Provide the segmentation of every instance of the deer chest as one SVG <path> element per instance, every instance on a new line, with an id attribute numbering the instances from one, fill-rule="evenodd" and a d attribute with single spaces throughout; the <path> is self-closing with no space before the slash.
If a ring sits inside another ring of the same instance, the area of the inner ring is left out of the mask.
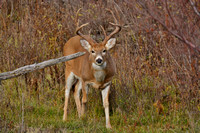
<path id="1" fill-rule="evenodd" d="M 97 82 L 104 82 L 106 75 L 105 71 L 101 70 L 100 71 L 96 71 L 94 72 L 94 76 Z"/>

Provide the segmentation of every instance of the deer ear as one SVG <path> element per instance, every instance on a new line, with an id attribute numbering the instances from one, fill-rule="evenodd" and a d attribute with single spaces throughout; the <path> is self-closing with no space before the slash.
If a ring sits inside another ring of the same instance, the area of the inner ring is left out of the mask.
<path id="1" fill-rule="evenodd" d="M 81 46 L 88 51 L 90 50 L 91 46 L 86 40 L 80 40 Z"/>
<path id="2" fill-rule="evenodd" d="M 112 38 L 108 40 L 105 46 L 107 51 L 108 50 L 109 50 L 114 47 L 116 43 L 116 39 L 114 38 Z"/>

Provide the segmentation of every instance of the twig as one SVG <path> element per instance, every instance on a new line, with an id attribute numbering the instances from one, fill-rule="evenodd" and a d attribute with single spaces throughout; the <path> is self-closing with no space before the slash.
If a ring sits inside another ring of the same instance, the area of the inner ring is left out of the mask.
<path id="1" fill-rule="evenodd" d="M 174 25 L 176 30 L 177 30 L 177 26 L 175 22 L 173 17 L 172 17 L 168 7 L 167 0 L 165 0 L 165 6 L 168 14 L 172 21 Z"/>
<path id="2" fill-rule="evenodd" d="M 25 132 L 24 131 L 24 93 L 22 93 L 22 118 L 21 129 L 21 133 Z"/>
<path id="3" fill-rule="evenodd" d="M 0 0 L 0 8 L 1 10 L 3 3 L 6 1 L 4 0 Z"/>

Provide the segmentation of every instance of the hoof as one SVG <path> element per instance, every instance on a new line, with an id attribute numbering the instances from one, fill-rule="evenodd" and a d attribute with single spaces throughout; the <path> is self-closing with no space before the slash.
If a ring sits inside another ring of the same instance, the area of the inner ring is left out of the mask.
<path id="1" fill-rule="evenodd" d="M 112 127 L 109 123 L 109 125 L 106 125 L 107 130 L 108 129 L 112 129 Z"/>
<path id="2" fill-rule="evenodd" d="M 63 121 L 67 121 L 67 117 L 63 116 Z"/>

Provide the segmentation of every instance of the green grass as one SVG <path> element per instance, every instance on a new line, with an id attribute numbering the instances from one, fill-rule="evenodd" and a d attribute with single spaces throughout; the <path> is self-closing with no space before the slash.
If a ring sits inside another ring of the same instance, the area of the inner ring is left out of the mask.
<path id="1" fill-rule="evenodd" d="M 10 81 L 6 81 L 3 85 L 1 92 L 2 96 L 0 100 L 0 132 L 17 132 L 21 130 L 22 126 L 22 119 L 23 121 L 23 126 L 25 131 L 30 132 L 38 132 L 42 131 L 47 132 L 104 132 L 114 132 L 118 133 L 125 132 L 144 132 L 144 133 L 148 132 L 152 133 L 159 132 L 198 132 L 200 129 L 200 119 L 199 114 L 194 114 L 188 110 L 182 110 L 182 108 L 175 109 L 171 109 L 168 104 L 170 103 L 163 104 L 164 108 L 164 114 L 159 114 L 156 109 L 153 105 L 152 106 L 153 102 L 148 102 L 149 95 L 144 95 L 143 97 L 139 97 L 137 104 L 130 103 L 121 97 L 117 97 L 116 101 L 118 106 L 115 110 L 111 116 L 111 120 L 112 130 L 107 130 L 105 127 L 105 118 L 103 108 L 101 103 L 100 96 L 95 93 L 99 91 L 90 91 L 87 114 L 84 118 L 78 118 L 73 96 L 71 96 L 69 105 L 68 118 L 67 122 L 62 121 L 64 101 L 64 90 L 49 89 L 48 87 L 43 88 L 44 94 L 40 94 L 38 99 L 38 93 L 34 92 L 34 91 L 30 93 L 23 82 L 16 82 L 14 79 L 14 84 Z M 131 110 L 123 109 L 129 107 L 135 105 L 136 108 Z M 12 88 L 9 86 L 13 85 Z"/>
<path id="2" fill-rule="evenodd" d="M 27 131 L 56 131 L 79 132 L 133 132 L 131 131 L 140 132 L 175 132 L 196 131 L 200 130 L 197 128 L 193 130 L 190 126 L 188 119 L 185 114 L 181 115 L 181 112 L 177 112 L 176 117 L 172 115 L 164 116 L 166 115 L 160 115 L 155 112 L 151 110 L 146 110 L 140 117 L 137 111 L 129 114 L 115 112 L 111 117 L 111 121 L 113 128 L 112 130 L 107 130 L 105 127 L 105 117 L 93 117 L 87 116 L 84 118 L 79 119 L 76 112 L 74 109 L 70 111 L 69 118 L 67 122 L 62 122 L 62 117 L 63 111 L 57 106 L 52 106 L 32 104 L 31 106 L 26 103 L 24 110 L 24 122 Z M 1 111 L 1 117 L 4 116 L 7 118 L 6 122 L 11 123 L 9 122 L 13 121 L 13 126 L 8 130 L 12 131 L 16 131 L 20 129 L 20 128 L 16 126 L 20 126 L 22 117 L 20 113 L 17 115 L 10 109 L 9 111 L 3 113 L 3 115 Z M 93 112 L 88 110 L 88 114 Z"/>

